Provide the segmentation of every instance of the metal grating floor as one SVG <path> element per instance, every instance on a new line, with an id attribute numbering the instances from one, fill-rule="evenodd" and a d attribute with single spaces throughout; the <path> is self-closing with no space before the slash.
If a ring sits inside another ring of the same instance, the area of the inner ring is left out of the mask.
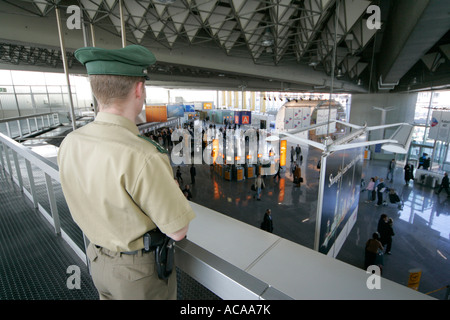
<path id="1" fill-rule="evenodd" d="M 0 177 L 0 300 L 87 300 L 98 299 L 98 294 L 92 282 L 86 266 L 66 243 L 63 239 L 55 234 L 52 228 L 39 212 L 32 209 L 32 204 L 22 194 L 17 186 L 1 170 Z M 81 289 L 68 289 L 67 280 L 73 273 L 67 273 L 67 268 L 73 265 L 79 266 L 81 273 Z"/>
<path id="2" fill-rule="evenodd" d="M 66 243 L 63 239 L 55 234 L 53 228 L 38 211 L 33 209 L 32 203 L 22 194 L 19 188 L 0 167 L 0 300 L 98 300 L 98 295 L 86 266 Z M 177 300 L 221 300 L 218 297 L 181 270 L 177 269 L 178 289 Z M 81 272 L 81 289 L 68 289 L 66 280 L 73 274 L 67 272 L 67 267 L 77 265 Z M 61 210 L 70 216 L 62 214 L 62 224 L 73 236 L 79 233 L 67 210 Z M 64 207 L 65 203 L 56 185 L 55 188 L 59 208 Z M 37 186 L 41 179 L 35 176 Z"/>

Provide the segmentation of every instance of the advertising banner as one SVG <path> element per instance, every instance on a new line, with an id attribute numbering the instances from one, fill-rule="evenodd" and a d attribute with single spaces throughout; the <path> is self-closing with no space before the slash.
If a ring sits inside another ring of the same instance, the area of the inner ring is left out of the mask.
<path id="1" fill-rule="evenodd" d="M 351 229 L 356 218 L 358 207 L 360 192 L 360 187 L 364 157 L 364 147 L 342 150 L 334 152 L 325 157 L 321 167 L 321 183 L 322 192 L 319 191 L 319 195 L 318 216 L 316 230 L 316 242 L 315 247 L 320 252 L 335 257 Z M 352 142 L 363 142 L 367 140 L 365 135 Z M 348 225 L 350 221 L 351 226 Z"/>
<path id="2" fill-rule="evenodd" d="M 280 143 L 280 166 L 282 166 L 282 167 L 286 166 L 287 148 L 287 140 L 281 140 Z"/>
<path id="3" fill-rule="evenodd" d="M 238 125 L 247 125 L 251 124 L 251 111 L 235 111 L 234 116 L 234 123 Z"/>
<path id="4" fill-rule="evenodd" d="M 164 105 L 159 106 L 155 105 L 156 106 L 146 106 L 145 108 L 146 122 L 167 122 L 167 107 Z"/>
<path id="5" fill-rule="evenodd" d="M 212 103 L 213 102 L 204 102 L 203 105 L 203 109 L 206 110 L 211 110 L 213 108 Z"/>
<path id="6" fill-rule="evenodd" d="M 450 112 L 446 111 L 433 111 L 432 116 L 431 125 L 429 133 L 429 138 L 432 139 L 445 142 L 450 142 Z"/>
<path id="7" fill-rule="evenodd" d="M 167 105 L 167 118 L 180 118 L 184 117 L 184 106 L 181 104 L 176 104 L 174 105 Z"/>
<path id="8" fill-rule="evenodd" d="M 195 105 L 191 104 L 193 105 L 189 105 L 185 104 L 184 107 L 184 111 L 187 112 L 195 112 Z"/>
<path id="9" fill-rule="evenodd" d="M 327 134 L 327 130 L 329 130 L 329 133 L 333 133 L 336 132 L 336 125 L 337 124 L 333 123 L 329 125 L 330 129 L 326 128 L 329 127 L 326 125 L 316 128 L 316 135 L 323 135 Z M 316 123 L 328 122 L 327 121 L 329 113 L 328 109 L 318 109 L 317 112 L 317 119 Z M 337 110 L 335 109 L 331 109 L 330 112 L 330 121 L 335 120 L 336 120 L 337 116 Z"/>

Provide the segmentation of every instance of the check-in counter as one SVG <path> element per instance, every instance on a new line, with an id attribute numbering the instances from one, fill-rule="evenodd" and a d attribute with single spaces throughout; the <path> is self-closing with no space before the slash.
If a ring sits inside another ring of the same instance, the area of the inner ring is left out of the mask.
<path id="1" fill-rule="evenodd" d="M 256 178 L 256 169 L 255 165 L 247 165 L 245 168 L 245 170 L 246 178 L 249 179 Z"/>
<path id="2" fill-rule="evenodd" d="M 440 186 L 441 183 L 444 176 L 444 172 L 442 171 L 433 171 L 421 169 L 416 169 L 414 173 L 415 181 L 416 182 L 427 186 L 431 188 L 435 188 L 439 186 Z"/>
<path id="3" fill-rule="evenodd" d="M 231 181 L 232 177 L 232 173 L 231 166 L 226 166 L 224 169 L 224 179 L 228 181 Z"/>
<path id="4" fill-rule="evenodd" d="M 244 167 L 240 166 L 237 166 L 236 169 L 236 180 L 239 181 L 243 181 L 244 179 Z"/>

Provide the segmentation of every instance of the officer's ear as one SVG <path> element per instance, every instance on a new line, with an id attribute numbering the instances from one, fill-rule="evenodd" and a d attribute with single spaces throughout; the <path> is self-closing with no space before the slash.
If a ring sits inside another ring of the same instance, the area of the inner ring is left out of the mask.
<path id="1" fill-rule="evenodd" d="M 134 89 L 135 89 L 135 96 L 138 100 L 139 99 L 144 95 L 145 95 L 145 82 L 139 81 L 138 81 Z"/>

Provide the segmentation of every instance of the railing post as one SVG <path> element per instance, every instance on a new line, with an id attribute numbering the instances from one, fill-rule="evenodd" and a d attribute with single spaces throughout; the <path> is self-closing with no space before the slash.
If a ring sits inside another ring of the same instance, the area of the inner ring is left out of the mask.
<path id="1" fill-rule="evenodd" d="M 10 176 L 11 180 L 13 180 L 12 170 L 8 148 L 9 147 L 5 146 L 4 151 L 5 151 L 5 155 L 7 166 L 6 168 L 5 168 L 7 172 Z"/>
<path id="2" fill-rule="evenodd" d="M 12 137 L 10 127 L 8 122 L 6 122 L 7 133 L 9 138 L 11 138 Z"/>
<path id="3" fill-rule="evenodd" d="M 5 164 L 4 160 L 3 155 L 4 152 L 2 151 L 6 148 L 5 147 L 3 143 L 0 143 L 0 161 L 2 166 L 2 170 L 5 170 Z"/>
<path id="4" fill-rule="evenodd" d="M 29 134 L 33 133 L 32 132 L 30 123 L 29 118 L 25 119 L 27 120 L 27 123 Z"/>
<path id="5" fill-rule="evenodd" d="M 19 137 L 21 138 L 23 137 L 22 128 L 20 121 L 21 120 L 17 120 L 18 127 L 19 131 Z"/>
<path id="6" fill-rule="evenodd" d="M 56 234 L 60 235 L 61 233 L 60 226 L 60 222 L 58 210 L 57 208 L 55 195 L 51 178 L 47 173 L 45 173 L 45 177 L 48 196 L 50 207 L 51 212 L 54 224 L 55 232 Z"/>
<path id="7" fill-rule="evenodd" d="M 17 153 L 13 150 L 11 150 L 13 155 L 13 158 L 16 170 L 18 181 L 18 182 L 21 192 L 23 191 L 23 181 L 22 177 L 19 163 Z"/>
<path id="8" fill-rule="evenodd" d="M 35 209 L 39 208 L 38 207 L 38 201 L 37 197 L 35 184 L 34 177 L 30 161 L 26 159 L 25 160 L 30 186 L 30 188 L 33 204 Z"/>

